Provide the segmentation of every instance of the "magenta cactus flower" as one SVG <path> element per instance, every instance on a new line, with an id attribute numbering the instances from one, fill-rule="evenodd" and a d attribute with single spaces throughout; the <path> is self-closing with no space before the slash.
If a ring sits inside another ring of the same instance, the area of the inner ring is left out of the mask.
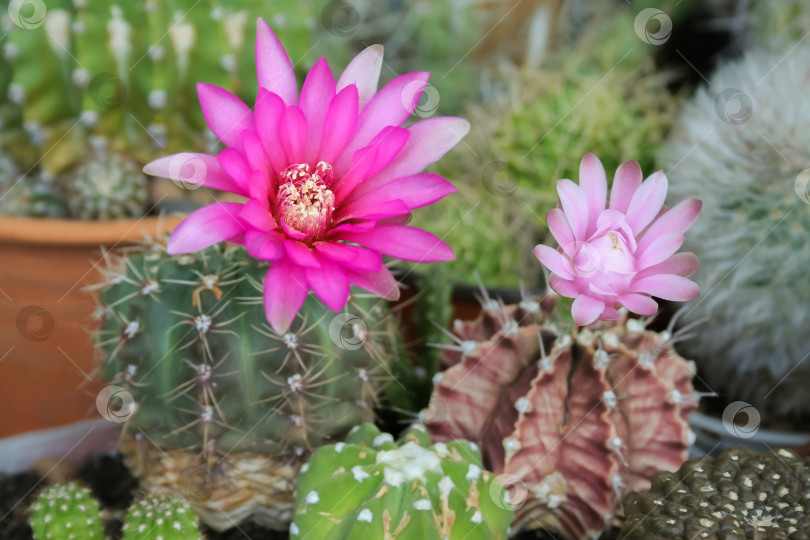
<path id="1" fill-rule="evenodd" d="M 433 203 L 456 190 L 449 182 L 436 174 L 419 174 L 459 142 L 469 129 L 467 120 L 447 117 L 427 117 L 402 128 L 417 104 L 430 74 L 423 72 L 403 74 L 376 91 L 384 52 L 381 46 L 371 46 L 359 54 L 336 81 L 325 59 L 318 61 L 307 76 L 299 97 L 293 66 L 283 46 L 267 23 L 259 18 L 256 45 L 256 59 L 259 91 L 254 110 L 226 90 L 200 82 L 197 87 L 203 114 L 210 128 L 227 147 L 216 156 L 186 153 L 163 157 L 145 166 L 146 173 L 231 192 L 246 198 L 244 202 L 220 202 L 206 206 L 189 215 L 172 233 L 167 247 L 171 254 L 192 253 L 224 240 L 243 245 L 251 256 L 271 263 L 264 285 L 264 300 L 267 319 L 278 333 L 286 332 L 310 290 L 332 310 L 339 311 L 345 304 L 352 284 L 389 300 L 399 297 L 398 285 L 382 261 L 382 254 L 409 261 L 428 262 L 451 260 L 455 255 L 443 241 L 424 230 L 406 226 L 411 210 Z"/>
<path id="2" fill-rule="evenodd" d="M 552 273 L 549 280 L 551 288 L 562 296 L 573 298 L 572 312 L 576 325 L 587 325 L 599 319 L 609 320 L 618 318 L 620 305 L 639 315 L 653 315 L 659 307 L 653 297 L 682 302 L 696 297 L 700 294 L 697 284 L 686 278 L 698 270 L 698 260 L 693 253 L 676 253 L 684 241 L 684 233 L 697 219 L 702 203 L 696 199 L 688 199 L 668 210 L 664 205 L 668 184 L 664 171 L 658 171 L 642 182 L 642 170 L 636 161 L 623 162 L 616 171 L 609 201 L 605 169 L 595 155 L 587 153 L 580 164 L 580 185 L 566 179 L 558 181 L 559 205 L 547 213 L 548 227 L 560 246 L 557 250 L 540 244 L 532 252 Z"/>

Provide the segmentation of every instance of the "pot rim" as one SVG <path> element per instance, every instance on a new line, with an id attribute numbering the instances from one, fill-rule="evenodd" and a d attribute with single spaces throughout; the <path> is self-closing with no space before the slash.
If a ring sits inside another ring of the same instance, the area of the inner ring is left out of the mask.
<path id="1" fill-rule="evenodd" d="M 129 243 L 143 239 L 145 233 L 154 235 L 173 230 L 186 216 L 173 214 L 117 220 L 90 221 L 43 218 L 20 218 L 0 215 L 0 244 L 20 244 L 40 246 L 85 247 L 96 247 L 100 245 L 115 245 L 122 242 Z"/>

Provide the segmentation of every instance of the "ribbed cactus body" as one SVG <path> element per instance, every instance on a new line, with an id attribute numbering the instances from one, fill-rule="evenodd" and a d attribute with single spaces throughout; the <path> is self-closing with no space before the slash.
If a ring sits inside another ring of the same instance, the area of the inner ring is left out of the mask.
<path id="1" fill-rule="evenodd" d="M 31 516 L 30 520 L 35 540 L 86 540 L 90 539 L 101 540 L 105 538 L 98 504 L 93 498 L 88 489 L 74 484 L 66 484 L 47 488 L 41 493 L 31 509 Z"/>
<path id="2" fill-rule="evenodd" d="M 677 472 L 662 472 L 655 475 L 650 490 L 626 505 L 627 517 L 619 537 L 627 540 L 692 539 L 706 538 L 735 539 L 785 539 L 798 540 L 810 538 L 810 458 L 803 458 L 788 449 L 771 449 L 762 453 L 735 447 L 726 450 L 718 456 L 705 456 L 687 461 Z"/>
<path id="3" fill-rule="evenodd" d="M 100 156 L 79 166 L 66 182 L 67 194 L 67 203 L 73 218 L 87 220 L 105 220 L 138 217 L 143 214 L 147 196 L 146 178 L 134 162 L 127 159 L 118 154 Z"/>
<path id="4" fill-rule="evenodd" d="M 126 255 L 109 254 L 105 282 L 97 291 L 102 322 L 96 339 L 102 356 L 101 375 L 112 384 L 101 400 L 109 417 L 122 421 L 135 437 L 122 446 L 129 463 L 147 486 L 164 488 L 190 500 L 195 510 L 209 525 L 223 530 L 248 517 L 274 528 L 287 528 L 290 519 L 295 471 L 312 450 L 324 443 L 341 439 L 352 426 L 374 418 L 373 408 L 389 377 L 387 352 L 395 335 L 378 299 L 354 293 L 343 313 L 335 314 L 312 296 L 306 301 L 288 333 L 277 335 L 267 323 L 262 300 L 262 285 L 268 266 L 251 259 L 242 247 L 218 245 L 192 255 L 168 256 L 163 243 L 158 242 Z"/>
<path id="5" fill-rule="evenodd" d="M 154 495 L 149 495 L 131 507 L 126 517 L 123 527 L 123 540 L 141 540 L 145 538 L 150 538 L 166 540 L 201 540 L 202 536 L 199 530 L 198 519 L 188 504 L 168 496 Z"/>
<path id="6" fill-rule="evenodd" d="M 175 448 L 193 446 L 203 450 L 205 442 L 215 441 L 218 450 L 278 451 L 288 446 L 308 449 L 345 432 L 352 426 L 373 417 L 372 407 L 386 377 L 381 339 L 390 337 L 381 331 L 378 301 L 354 296 L 345 313 L 337 315 L 313 298 L 308 299 L 290 333 L 276 335 L 266 323 L 260 285 L 268 268 L 249 258 L 243 248 L 216 246 L 195 254 L 170 257 L 160 243 L 113 263 L 105 285 L 97 292 L 104 321 L 97 339 L 103 354 L 102 377 L 126 389 L 134 398 L 134 411 L 128 427 L 146 432 L 153 441 Z"/>
<path id="7" fill-rule="evenodd" d="M 686 418 L 697 402 L 691 383 L 693 375 L 687 362 L 673 351 L 668 336 L 645 330 L 641 321 L 623 319 L 584 327 L 574 339 L 552 320 L 553 298 L 527 299 L 518 305 L 504 305 L 488 301 L 478 320 L 454 324 L 457 344 L 445 351 L 442 359 L 446 369 L 437 376 L 430 407 L 422 414 L 434 442 L 465 438 L 480 444 L 487 467 L 512 479 L 513 503 L 517 505 L 515 528 L 551 527 L 571 538 L 585 538 L 599 533 L 611 519 L 623 493 L 648 489 L 651 477 L 659 470 L 676 470 L 687 457 L 691 437 Z"/>
<path id="8" fill-rule="evenodd" d="M 415 426 L 396 444 L 390 434 L 382 433 L 371 424 L 364 424 L 353 431 L 344 443 L 326 446 L 318 450 L 300 474 L 296 490 L 295 520 L 290 529 L 291 539 L 317 538 L 325 540 L 380 538 L 397 538 L 403 540 L 485 540 L 506 539 L 513 512 L 501 499 L 503 488 L 490 472 L 483 470 L 480 453 L 471 442 L 461 440 L 431 446 L 429 437 L 421 425 Z"/>

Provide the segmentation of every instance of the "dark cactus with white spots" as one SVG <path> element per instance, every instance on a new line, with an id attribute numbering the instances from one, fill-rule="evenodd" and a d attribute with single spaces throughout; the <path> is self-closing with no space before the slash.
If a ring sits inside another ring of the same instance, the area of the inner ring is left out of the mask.
<path id="1" fill-rule="evenodd" d="M 511 503 L 517 508 L 514 529 L 550 527 L 570 538 L 589 538 L 599 534 L 611 520 L 624 493 L 648 490 L 652 476 L 660 470 L 676 470 L 687 457 L 693 436 L 686 421 L 699 400 L 692 387 L 693 367 L 671 348 L 676 338 L 669 332 L 656 333 L 645 329 L 645 321 L 622 317 L 616 321 L 599 321 L 572 334 L 554 313 L 555 296 L 528 298 L 517 305 L 507 305 L 488 299 L 478 320 L 456 323 L 453 328 L 455 344 L 448 346 L 441 359 L 446 369 L 434 378 L 435 387 L 429 408 L 421 415 L 434 442 L 463 438 L 480 444 L 486 466 L 508 482 Z"/>
<path id="2" fill-rule="evenodd" d="M 125 423 L 129 436 L 122 447 L 136 473 L 150 486 L 167 488 L 191 499 L 195 509 L 206 519 L 206 505 L 236 492 L 250 495 L 230 503 L 241 509 L 232 519 L 239 520 L 266 508 L 271 517 L 261 520 L 274 526 L 287 527 L 294 479 L 298 465 L 319 445 L 341 439 L 352 426 L 374 418 L 373 409 L 388 377 L 387 351 L 394 334 L 382 303 L 375 299 L 355 293 L 343 311 L 337 315 L 311 296 L 288 331 L 279 335 L 267 324 L 262 303 L 262 279 L 267 271 L 266 264 L 250 259 L 241 247 L 218 245 L 191 255 L 169 256 L 162 241 L 108 255 L 104 281 L 97 290 L 100 327 L 95 337 L 101 357 L 101 376 L 115 387 L 109 394 L 121 399 L 100 404 L 111 418 Z M 218 508 L 207 518 L 213 526 L 233 526 Z"/>
<path id="3" fill-rule="evenodd" d="M 345 442 L 322 447 L 301 470 L 296 490 L 295 519 L 290 528 L 291 540 L 310 538 L 337 540 L 346 539 L 396 538 L 402 540 L 506 540 L 513 515 L 511 507 L 503 502 L 503 487 L 493 474 L 483 469 L 480 452 L 474 443 L 460 440 L 432 445 L 423 425 L 414 425 L 397 444 L 389 433 L 381 433 L 373 424 L 365 424 L 354 429 Z"/>

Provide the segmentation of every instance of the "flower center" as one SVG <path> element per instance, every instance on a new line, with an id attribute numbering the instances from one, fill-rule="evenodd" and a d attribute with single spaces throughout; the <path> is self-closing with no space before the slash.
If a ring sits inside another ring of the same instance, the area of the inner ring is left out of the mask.
<path id="1" fill-rule="evenodd" d="M 307 239 L 314 239 L 324 234 L 331 223 L 332 216 L 334 209 L 334 195 L 328 187 L 332 183 L 333 177 L 332 166 L 325 162 L 321 161 L 313 169 L 306 163 L 292 165 L 288 167 L 281 173 L 277 198 L 279 216 L 287 227 L 305 235 Z"/>

